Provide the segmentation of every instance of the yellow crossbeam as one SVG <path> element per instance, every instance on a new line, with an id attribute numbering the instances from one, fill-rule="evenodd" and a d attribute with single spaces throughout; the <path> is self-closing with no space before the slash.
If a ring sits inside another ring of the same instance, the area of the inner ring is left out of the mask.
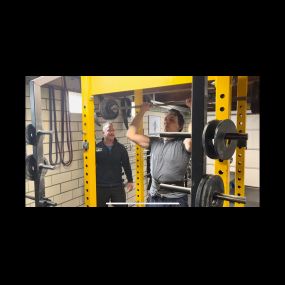
<path id="1" fill-rule="evenodd" d="M 192 83 L 192 76 L 90 76 L 91 84 L 91 91 L 92 95 L 100 95 L 100 94 L 117 92 L 135 90 L 140 90 L 150 88 L 183 84 Z M 215 76 L 209 76 L 207 80 L 215 80 Z"/>

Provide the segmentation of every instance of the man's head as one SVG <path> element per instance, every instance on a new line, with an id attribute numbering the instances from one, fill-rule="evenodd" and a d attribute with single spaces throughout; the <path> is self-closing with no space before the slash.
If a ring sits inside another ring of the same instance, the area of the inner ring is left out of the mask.
<path id="1" fill-rule="evenodd" d="M 174 109 L 170 109 L 167 114 L 164 120 L 164 128 L 165 132 L 180 132 L 183 130 L 184 124 L 184 119 L 182 115 L 179 111 Z"/>
<path id="2" fill-rule="evenodd" d="M 106 122 L 105 124 L 104 122 L 103 129 L 103 133 L 104 139 L 109 141 L 113 141 L 115 137 L 115 131 L 111 122 Z"/>

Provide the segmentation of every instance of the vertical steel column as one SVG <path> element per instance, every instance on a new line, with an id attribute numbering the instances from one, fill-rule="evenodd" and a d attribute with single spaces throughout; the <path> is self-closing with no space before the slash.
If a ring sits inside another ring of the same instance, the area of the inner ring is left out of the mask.
<path id="1" fill-rule="evenodd" d="M 45 196 L 45 181 L 40 172 L 39 164 L 44 164 L 43 147 L 43 143 L 44 135 L 36 135 L 36 143 L 33 147 L 33 155 L 36 161 L 36 170 L 37 176 L 36 174 L 34 182 L 35 194 L 35 206 L 38 207 L 44 206 L 40 202 Z M 30 81 L 29 85 L 30 93 L 31 116 L 32 124 L 35 128 L 36 134 L 43 129 L 42 127 L 41 92 L 41 86 L 37 85 L 34 81 Z"/>
<path id="2" fill-rule="evenodd" d="M 94 98 L 92 92 L 92 76 L 81 76 L 82 96 L 82 121 L 83 143 L 83 147 L 84 177 L 85 203 L 86 207 L 97 207 L 96 178 L 96 154 L 95 149 L 96 145 L 95 136 L 95 131 L 94 108 Z"/>
<path id="3" fill-rule="evenodd" d="M 237 129 L 238 133 L 246 133 L 246 119 L 247 101 L 247 97 L 248 77 L 246 76 L 238 76 L 237 95 Z M 245 183 L 244 179 L 245 169 L 245 147 L 237 147 L 236 152 L 236 156 L 235 179 L 235 195 L 240 196 L 245 196 Z M 240 203 L 235 203 L 235 207 L 244 207 L 244 204 Z M 243 100 L 239 100 L 240 97 Z"/>
<path id="4" fill-rule="evenodd" d="M 202 135 L 204 127 L 206 123 L 207 113 L 208 84 L 208 80 L 207 76 L 193 76 L 192 83 L 192 108 L 191 112 L 192 116 L 192 179 L 191 202 L 191 207 L 195 207 L 195 199 L 198 186 L 203 176 L 206 172 L 206 159 L 203 148 L 202 143 Z"/>
<path id="5" fill-rule="evenodd" d="M 217 76 L 216 79 L 216 119 L 221 120 L 230 119 L 231 114 L 232 98 L 232 76 Z M 230 164 L 229 160 L 215 160 L 215 175 L 220 175 L 224 183 L 225 194 L 229 194 L 230 180 Z M 224 206 L 229 208 L 229 201 L 224 201 Z"/>
<path id="6" fill-rule="evenodd" d="M 143 203 L 144 201 L 144 169 L 143 152 L 143 148 L 138 145 L 136 145 L 136 202 L 139 203 Z M 135 97 L 135 105 L 141 105 L 143 102 L 143 91 L 141 90 L 136 90 L 134 91 Z M 143 119 L 139 127 L 138 132 L 139 134 L 143 134 Z M 140 110 L 141 109 L 137 108 L 136 107 L 136 115 Z M 143 207 L 143 205 L 138 203 L 137 207 Z"/>
<path id="7" fill-rule="evenodd" d="M 44 131 L 42 127 L 42 117 L 41 94 L 41 86 L 42 86 L 60 77 L 61 76 L 41 76 L 29 82 L 30 95 L 31 115 L 32 124 L 35 128 L 36 140 L 35 144 L 33 146 L 33 157 L 35 160 L 35 181 L 34 179 L 35 196 L 34 198 L 36 207 L 47 207 L 56 206 L 56 203 L 45 197 L 45 182 L 44 178 L 48 169 L 53 169 L 56 167 L 49 165 L 47 161 L 44 157 L 43 149 L 43 145 L 44 135 L 51 135 L 52 132 L 50 130 Z"/>

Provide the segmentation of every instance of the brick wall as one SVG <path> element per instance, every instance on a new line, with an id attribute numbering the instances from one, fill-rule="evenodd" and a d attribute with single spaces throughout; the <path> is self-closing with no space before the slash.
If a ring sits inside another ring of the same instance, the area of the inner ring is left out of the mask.
<path id="1" fill-rule="evenodd" d="M 46 197 L 57 203 L 59 207 L 75 207 L 84 205 L 83 173 L 82 146 L 82 121 L 81 114 L 71 114 L 72 147 L 73 149 L 73 161 L 69 167 L 64 167 L 63 165 L 57 166 L 55 170 L 48 170 L 45 179 L 45 189 Z M 49 111 L 48 88 L 42 88 L 42 110 L 43 130 L 49 130 Z M 55 93 L 57 118 L 58 122 L 57 126 L 59 134 L 59 141 L 61 136 L 60 115 L 60 93 L 57 89 Z M 30 96 L 29 95 L 29 87 L 27 84 L 26 89 L 26 125 L 31 124 Z M 34 181 L 26 180 L 26 188 L 25 190 L 27 195 L 34 196 Z M 44 136 L 44 143 L 43 147 L 44 155 L 49 161 L 49 136 Z M 35 205 L 34 201 L 26 198 L 26 207 L 34 207 Z M 26 145 L 26 155 L 29 155 L 33 153 L 32 145 Z M 53 145 L 53 159 L 55 162 L 55 145 Z M 65 161 L 69 158 L 68 153 L 65 154 Z M 66 145 L 64 150 L 67 150 Z"/>

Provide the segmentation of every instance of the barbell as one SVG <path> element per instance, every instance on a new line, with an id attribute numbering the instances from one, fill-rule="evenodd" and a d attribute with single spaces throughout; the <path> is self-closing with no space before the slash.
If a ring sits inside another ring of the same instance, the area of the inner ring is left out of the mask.
<path id="1" fill-rule="evenodd" d="M 218 175 L 204 175 L 200 182 L 198 186 L 196 195 L 195 200 L 195 207 L 223 207 L 223 201 L 237 202 L 238 203 L 246 204 L 246 197 L 243 197 L 235 195 L 229 195 L 224 193 L 224 186 L 222 178 Z M 192 188 L 173 185 L 166 184 L 161 182 L 160 187 L 164 189 L 168 189 L 168 190 L 182 193 L 191 194 Z"/>
<path id="2" fill-rule="evenodd" d="M 235 151 L 237 146 L 244 147 L 248 138 L 248 134 L 238 133 L 234 122 L 229 119 L 219 121 L 221 120 L 216 120 L 210 121 L 205 127 L 203 131 L 202 138 L 202 144 L 205 152 L 208 157 L 212 159 L 218 159 L 225 160 L 230 159 L 233 155 Z M 153 137 L 180 138 L 192 138 L 192 134 L 188 132 L 161 132 L 156 134 L 152 134 Z"/>
<path id="3" fill-rule="evenodd" d="M 131 105 L 132 101 L 128 98 L 123 98 L 121 101 L 121 105 L 120 107 L 116 100 L 112 99 L 108 99 L 102 100 L 99 106 L 99 110 L 97 110 L 103 118 L 109 120 L 117 118 L 117 115 L 118 117 L 120 109 L 123 113 L 124 117 L 131 117 L 131 109 L 134 108 L 140 108 L 144 105 L 137 105 L 133 106 Z M 160 107 L 173 105 L 174 106 L 180 106 L 185 105 L 185 101 L 167 101 L 163 103 L 155 102 L 156 101 L 151 101 L 152 105 L 155 106 Z M 185 108 L 185 110 L 187 110 L 188 111 L 189 110 Z"/>
<path id="4" fill-rule="evenodd" d="M 188 132 L 161 132 L 159 133 L 155 133 L 151 134 L 151 137 L 157 137 L 174 138 L 191 138 L 192 136 L 192 134 Z"/>

